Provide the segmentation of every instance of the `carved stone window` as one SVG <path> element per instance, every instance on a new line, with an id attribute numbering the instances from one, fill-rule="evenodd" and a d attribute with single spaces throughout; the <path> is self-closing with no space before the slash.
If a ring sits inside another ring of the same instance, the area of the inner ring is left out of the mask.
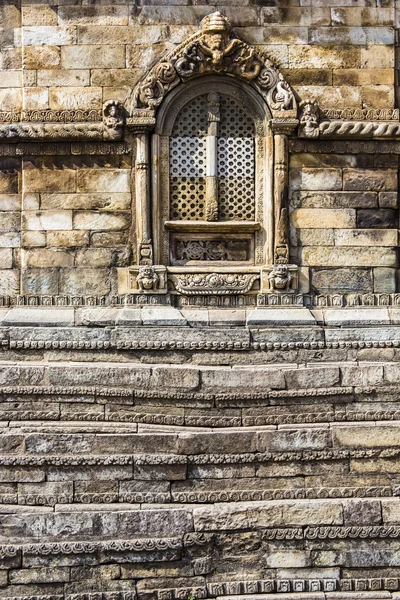
<path id="1" fill-rule="evenodd" d="M 153 187 L 153 211 L 159 236 L 159 247 L 155 239 L 155 248 L 160 250 L 160 263 L 172 265 L 223 263 L 255 265 L 263 262 L 265 232 L 261 229 L 266 209 L 272 202 L 271 196 L 267 196 L 268 181 L 272 175 L 265 166 L 269 113 L 241 83 L 224 78 L 209 78 L 194 82 L 185 89 L 178 89 L 169 96 L 160 108 L 153 144 L 154 163 L 158 164 L 159 181 Z"/>
<path id="2" fill-rule="evenodd" d="M 243 294 L 274 290 L 285 291 L 296 288 L 296 277 L 290 275 L 289 261 L 287 175 L 288 171 L 288 153 L 287 138 L 298 125 L 296 99 L 288 83 L 268 58 L 258 55 L 255 49 L 237 36 L 225 16 L 217 12 L 205 17 L 198 31 L 154 65 L 132 92 L 132 116 L 129 123 L 136 135 L 135 202 L 134 254 L 137 263 L 129 271 L 129 281 L 122 272 L 120 288 L 143 294 L 148 287 L 149 293 L 200 294 Z M 139 286 L 135 272 L 152 267 L 153 279 L 142 273 Z"/>
<path id="3" fill-rule="evenodd" d="M 170 188 L 170 220 L 232 221 L 255 221 L 255 161 L 254 142 L 255 132 L 254 121 L 247 111 L 232 98 L 212 92 L 195 98 L 183 107 L 175 120 L 169 146 Z"/>

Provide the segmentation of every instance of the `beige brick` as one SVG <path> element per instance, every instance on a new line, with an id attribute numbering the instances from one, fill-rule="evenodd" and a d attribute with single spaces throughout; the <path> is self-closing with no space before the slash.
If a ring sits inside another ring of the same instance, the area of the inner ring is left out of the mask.
<path id="1" fill-rule="evenodd" d="M 395 104 L 395 91 L 394 86 L 384 85 L 367 85 L 362 88 L 362 98 L 365 105 L 369 107 L 376 108 L 392 108 Z"/>
<path id="2" fill-rule="evenodd" d="M 48 88 L 34 87 L 32 88 L 24 88 L 23 93 L 23 105 L 25 110 L 41 110 L 49 108 L 49 93 Z"/>
<path id="3" fill-rule="evenodd" d="M 121 26 L 128 25 L 128 6 L 112 6 L 111 3 L 107 6 L 59 6 L 58 13 L 59 23 L 63 25 L 73 25 L 88 24 L 104 26 L 112 25 Z"/>
<path id="4" fill-rule="evenodd" d="M 397 230 L 381 229 L 349 229 L 339 230 L 341 229 L 335 231 L 335 245 L 340 246 L 387 246 L 392 247 L 397 245 L 398 234 Z"/>
<path id="5" fill-rule="evenodd" d="M 262 23 L 266 25 L 274 23 L 281 25 L 320 26 L 329 26 L 331 23 L 331 17 L 329 8 L 317 8 L 309 6 L 305 7 L 289 6 L 291 7 L 279 8 L 263 8 L 261 12 Z"/>
<path id="6" fill-rule="evenodd" d="M 53 267 L 73 267 L 73 254 L 59 250 L 42 248 L 44 249 L 24 250 L 22 252 L 22 265 L 25 267 L 36 267 L 40 268 Z"/>
<path id="7" fill-rule="evenodd" d="M 14 193 L 18 192 L 18 177 L 17 173 L 11 172 L 4 172 L 0 171 L 0 194 L 7 194 Z"/>
<path id="8" fill-rule="evenodd" d="M 0 248 L 0 269 L 11 269 L 13 265 L 13 252 L 11 248 Z"/>
<path id="9" fill-rule="evenodd" d="M 139 28 L 135 27 L 107 26 L 79 26 L 78 27 L 78 44 L 101 44 L 106 45 L 127 44 L 136 43 L 136 30 L 142 31 L 142 41 L 138 43 L 150 43 L 148 42 L 158 43 L 162 39 L 166 38 L 166 34 L 162 38 L 151 33 L 152 28 L 159 32 L 163 29 L 165 33 L 168 27 L 164 26 L 159 26 Z M 146 33 L 148 29 L 150 39 L 146 39 Z"/>
<path id="10" fill-rule="evenodd" d="M 20 234 L 19 232 L 0 232 L 0 247 L 3 248 L 16 248 L 20 247 L 21 243 Z"/>
<path id="11" fill-rule="evenodd" d="M 69 192 L 75 191 L 76 187 L 76 171 L 71 169 L 55 170 L 25 169 L 23 172 L 23 187 L 24 191 L 41 192 L 43 191 L 48 192 L 56 191 Z"/>
<path id="12" fill-rule="evenodd" d="M 344 169 L 343 174 L 343 186 L 344 190 L 384 191 L 397 190 L 397 171 L 388 169 L 386 170 L 350 169 Z"/>
<path id="13" fill-rule="evenodd" d="M 20 222 L 21 216 L 19 212 L 6 212 L 1 214 L 0 223 L 0 231 L 20 231 Z"/>
<path id="14" fill-rule="evenodd" d="M 76 27 L 41 26 L 36 26 L 32 27 L 23 27 L 22 30 L 23 42 L 24 46 L 38 46 L 42 45 L 55 46 L 67 46 L 76 43 Z"/>
<path id="15" fill-rule="evenodd" d="M 79 46 L 66 46 L 61 48 L 61 63 L 64 69 L 75 68 L 79 69 L 92 68 L 125 68 L 125 46 L 110 46 L 81 45 Z"/>
<path id="16" fill-rule="evenodd" d="M 113 261 L 113 253 L 111 249 L 105 248 L 90 248 L 86 249 L 81 249 L 77 251 L 75 259 L 75 265 L 78 267 L 88 267 L 95 268 L 108 267 L 112 265 Z"/>
<path id="17" fill-rule="evenodd" d="M 390 69 L 394 68 L 395 60 L 395 55 L 394 48 L 389 47 L 377 46 L 369 46 L 366 48 L 361 48 L 361 62 L 360 64 L 361 68 L 374 69 Z"/>
<path id="18" fill-rule="evenodd" d="M 280 69 L 283 75 L 292 86 L 304 86 L 308 85 L 315 86 L 332 86 L 333 79 L 332 78 L 332 69 Z"/>
<path id="19" fill-rule="evenodd" d="M 26 247 L 42 247 L 46 246 L 46 233 L 42 231 L 25 231 L 22 234 L 21 246 Z"/>
<path id="20" fill-rule="evenodd" d="M 67 70 L 66 69 L 53 71 L 45 70 L 39 70 L 37 73 L 37 84 L 40 86 L 58 86 L 62 87 L 71 86 L 78 87 L 90 85 L 90 70 L 78 70 L 80 69 Z"/>
<path id="21" fill-rule="evenodd" d="M 21 203 L 20 197 L 16 194 L 0 194 L 0 211 L 4 211 L 6 212 L 18 210 L 20 209 Z"/>
<path id="22" fill-rule="evenodd" d="M 22 75 L 21 71 L 2 71 L 0 81 L 0 88 L 9 88 L 20 87 L 22 82 Z"/>
<path id="23" fill-rule="evenodd" d="M 0 89 L 0 102 L 1 110 L 6 111 L 18 111 L 22 109 L 22 90 L 17 88 L 7 88 L 5 89 Z"/>
<path id="24" fill-rule="evenodd" d="M 41 194 L 41 209 L 78 209 L 83 210 L 87 209 L 106 210 L 125 210 L 130 209 L 131 201 L 131 193 L 114 193 L 116 192 L 106 193 L 99 192 L 90 194 L 81 193 L 69 194 Z"/>
<path id="25" fill-rule="evenodd" d="M 37 47 L 33 46 L 28 46 L 23 48 L 23 64 L 25 69 L 53 69 L 59 67 L 61 60 L 61 51 L 59 47 L 49 46 L 42 46 Z"/>
<path id="26" fill-rule="evenodd" d="M 95 109 L 100 109 L 102 105 L 102 92 L 101 88 L 69 87 L 63 88 L 50 88 L 49 99 L 50 108 L 55 110 L 70 109 L 84 109 L 88 110 Z"/>
<path id="27" fill-rule="evenodd" d="M 352 86 L 363 85 L 394 85 L 394 73 L 393 69 L 341 69 L 333 71 L 333 85 L 338 86 L 348 85 Z"/>
<path id="28" fill-rule="evenodd" d="M 23 209 L 24 210 L 39 210 L 40 204 L 40 195 L 37 193 L 25 193 L 22 195 Z"/>
<path id="29" fill-rule="evenodd" d="M 10 28 L 19 27 L 21 23 L 20 14 L 19 10 L 17 5 L 7 5 L 7 2 L 4 2 L 0 8 L 0 22 L 2 27 L 6 28 Z"/>
<path id="30" fill-rule="evenodd" d="M 258 43 L 267 42 L 270 44 L 282 44 L 283 39 L 288 45 L 297 44 L 303 45 L 308 43 L 308 27 L 286 26 L 267 26 L 259 30 L 263 37 Z"/>
<path id="31" fill-rule="evenodd" d="M 323 209 L 301 208 L 299 209 L 295 209 L 291 215 L 291 221 L 294 226 L 300 228 L 320 229 L 327 228 L 354 228 L 356 225 L 356 211 L 353 209 Z"/>
<path id="32" fill-rule="evenodd" d="M 22 6 L 22 25 L 27 26 L 49 26 L 57 25 L 57 9 L 58 8 L 44 5 L 33 5 L 29 6 Z"/>
<path id="33" fill-rule="evenodd" d="M 354 266 L 366 267 L 377 266 L 397 267 L 397 263 L 396 248 L 388 248 L 376 247 L 372 248 L 364 247 L 327 247 L 311 246 L 302 248 L 302 266 L 325 266 L 329 267 Z"/>
<path id="34" fill-rule="evenodd" d="M 344 7 L 339 8 L 331 8 L 332 25 L 357 26 L 373 26 L 382 25 L 393 26 L 394 22 L 394 8 L 386 8 Z"/>
<path id="35" fill-rule="evenodd" d="M 304 246 L 334 246 L 334 229 L 321 229 L 317 228 L 313 229 L 302 229 L 292 229 L 293 234 L 291 237 L 291 243 L 295 246 L 299 245 Z"/>
<path id="36" fill-rule="evenodd" d="M 347 48 L 334 47 L 330 48 L 320 47 L 315 47 L 306 45 L 302 46 L 298 45 L 289 47 L 289 64 L 290 68 L 333 68 L 337 69 L 342 68 L 356 68 L 360 66 L 361 56 L 361 50 L 358 48 L 347 47 Z M 383 66 L 371 67 L 368 68 L 391 68 Z"/>
<path id="37" fill-rule="evenodd" d="M 99 170 L 82 169 L 78 171 L 78 190 L 85 192 L 105 192 L 126 193 L 130 191 L 130 171 L 128 170 L 107 169 Z"/>
<path id="38" fill-rule="evenodd" d="M 73 219 L 74 227 L 75 229 L 98 230 L 113 230 L 126 229 L 130 224 L 130 213 L 121 213 L 113 215 L 108 213 L 100 213 L 92 211 L 82 211 L 75 214 Z"/>
<path id="39" fill-rule="evenodd" d="M 5 269 L 0 271 L 0 284 L 2 292 L 2 295 L 6 295 L 14 296 L 19 293 L 19 287 L 20 271 L 15 269 Z M 14 467 L 15 473 L 17 471 Z"/>
<path id="40" fill-rule="evenodd" d="M 91 77 L 91 84 L 94 86 L 103 86 L 112 87 L 129 86 L 133 87 L 141 77 L 141 72 L 135 69 L 93 69 Z"/>
<path id="41" fill-rule="evenodd" d="M 72 211 L 25 211 L 22 216 L 22 225 L 23 229 L 36 231 L 47 230 L 65 230 L 72 229 Z"/>
<path id="42" fill-rule="evenodd" d="M 332 427 L 332 436 L 334 446 L 373 448 L 373 447 L 400 446 L 400 432 L 399 427 L 393 426 L 368 426 L 368 428 L 355 425 L 351 427 Z"/>
<path id="43" fill-rule="evenodd" d="M 361 106 L 362 98 L 362 90 L 360 87 L 344 86 L 337 87 L 331 86 L 298 86 L 297 91 L 301 97 L 308 94 L 312 98 L 318 101 L 321 108 L 331 108 L 335 106 L 342 106 L 358 108 Z"/>
<path id="44" fill-rule="evenodd" d="M 302 169 L 293 169 L 290 173 L 290 187 L 294 190 L 304 190 L 308 191 L 317 190 L 340 190 L 342 187 L 342 173 L 340 169 L 318 169 L 304 168 Z"/>
<path id="45" fill-rule="evenodd" d="M 72 230 L 74 231 L 49 231 L 47 234 L 47 245 L 50 247 L 81 247 L 87 245 L 89 242 L 89 235 L 88 231 Z"/>

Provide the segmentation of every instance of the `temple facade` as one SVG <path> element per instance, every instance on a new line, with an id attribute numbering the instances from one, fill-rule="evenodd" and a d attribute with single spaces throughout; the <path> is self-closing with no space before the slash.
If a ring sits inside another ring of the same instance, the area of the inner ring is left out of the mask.
<path id="1" fill-rule="evenodd" d="M 400 600 L 400 371 L 399 184 L 400 126 L 398 81 L 400 9 L 396 0 L 0 0 L 0 600 Z"/>

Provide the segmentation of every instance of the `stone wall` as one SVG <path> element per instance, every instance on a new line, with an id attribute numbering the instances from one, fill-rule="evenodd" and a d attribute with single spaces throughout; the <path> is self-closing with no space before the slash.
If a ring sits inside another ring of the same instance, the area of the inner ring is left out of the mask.
<path id="1" fill-rule="evenodd" d="M 23 110 L 30 119 L 41 118 L 31 111 L 47 111 L 45 119 L 98 119 L 105 100 L 120 100 L 128 109 L 133 88 L 155 61 L 197 31 L 201 18 L 218 8 L 232 21 L 238 35 L 271 59 L 290 83 L 299 100 L 317 100 L 321 110 L 346 109 L 377 109 L 371 118 L 388 118 L 384 111 L 396 108 L 395 36 L 399 25 L 399 9 L 392 0 L 377 3 L 365 0 L 355 6 L 343 0 L 334 3 L 319 1 L 278 3 L 249 1 L 207 3 L 178 1 L 134 2 L 126 0 L 103 2 L 11 0 L 0 4 L 1 33 L 0 110 L 6 123 L 13 114 Z M 107 295 L 117 293 L 117 269 L 137 262 L 134 240 L 135 212 L 131 194 L 135 187 L 131 170 L 136 154 L 128 136 L 125 150 L 60 146 L 41 150 L 37 145 L 2 149 L 0 181 L 1 203 L 0 278 L 3 295 L 30 294 Z M 337 153 L 334 143 L 328 153 L 308 151 L 293 154 L 290 163 L 290 200 L 292 208 L 291 262 L 310 268 L 310 282 L 314 291 L 397 292 L 397 187 L 398 149 L 388 154 L 364 153 L 350 145 L 348 153 Z"/>

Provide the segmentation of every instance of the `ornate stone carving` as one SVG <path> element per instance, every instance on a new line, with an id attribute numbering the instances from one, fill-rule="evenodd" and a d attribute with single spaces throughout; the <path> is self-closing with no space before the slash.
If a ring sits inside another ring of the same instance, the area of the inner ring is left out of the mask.
<path id="1" fill-rule="evenodd" d="M 123 129 L 125 125 L 125 120 L 124 109 L 119 101 L 109 100 L 103 105 L 103 121 L 105 129 L 104 136 L 106 139 L 117 140 L 121 138 L 123 134 Z"/>
<path id="2" fill-rule="evenodd" d="M 399 121 L 399 109 L 381 108 L 370 108 L 366 109 L 356 108 L 325 108 L 320 111 L 324 119 L 345 120 L 366 120 Z"/>
<path id="3" fill-rule="evenodd" d="M 262 290 L 266 288 L 270 291 L 279 293 L 286 292 L 292 292 L 296 290 L 297 286 L 297 268 L 295 265 L 277 264 L 263 270 L 263 283 Z"/>
<path id="4" fill-rule="evenodd" d="M 317 102 L 315 101 L 312 102 L 308 100 L 300 105 L 301 111 L 299 122 L 299 137 L 312 138 L 317 138 L 319 135 L 319 108 Z"/>
<path id="5" fill-rule="evenodd" d="M 201 24 L 201 30 L 160 61 L 138 85 L 133 92 L 133 108 L 157 109 L 167 92 L 180 83 L 203 74 L 230 74 L 255 86 L 264 97 L 273 112 L 291 112 L 291 116 L 296 116 L 296 102 L 292 90 L 282 75 L 269 60 L 257 54 L 255 49 L 236 36 L 228 19 L 218 11 L 205 17 Z"/>
<path id="6" fill-rule="evenodd" d="M 248 260 L 248 240 L 243 240 L 241 244 L 235 243 L 229 240 L 222 240 L 177 240 L 176 245 L 175 257 L 179 261 L 227 261 Z"/>
<path id="7" fill-rule="evenodd" d="M 159 282 L 159 277 L 155 269 L 151 266 L 141 266 L 136 277 L 136 281 L 138 288 L 140 292 L 146 292 L 153 291 L 157 290 Z"/>
<path id="8" fill-rule="evenodd" d="M 155 297 L 160 294 L 166 294 L 167 290 L 167 274 L 166 267 L 159 265 L 138 265 L 119 270 L 120 287 L 125 290 L 127 294 L 153 295 Z"/>
<path id="9" fill-rule="evenodd" d="M 170 274 L 169 277 L 173 283 L 177 291 L 184 294 L 191 295 L 205 295 L 214 294 L 218 295 L 241 294 L 247 293 L 252 287 L 255 281 L 259 278 L 259 274 L 250 273 L 246 274 L 220 273 L 187 273 L 185 274 Z"/>

